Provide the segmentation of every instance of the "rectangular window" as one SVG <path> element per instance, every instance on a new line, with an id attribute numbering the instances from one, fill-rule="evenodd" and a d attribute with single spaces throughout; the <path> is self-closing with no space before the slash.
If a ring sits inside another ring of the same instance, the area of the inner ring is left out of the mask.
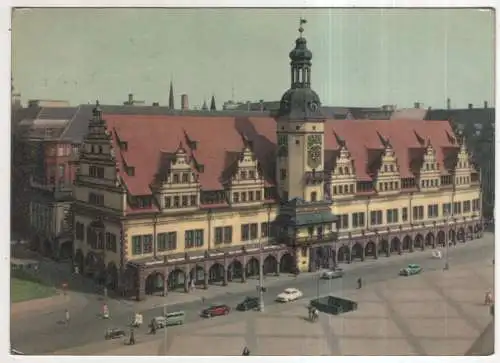
<path id="1" fill-rule="evenodd" d="M 145 254 L 154 252 L 153 251 L 153 236 L 150 234 L 142 236 L 143 242 L 143 253 Z"/>
<path id="2" fill-rule="evenodd" d="M 359 212 L 357 213 L 353 213 L 352 216 L 352 227 L 355 228 L 363 228 L 365 225 L 365 213 L 363 212 Z"/>
<path id="3" fill-rule="evenodd" d="M 142 243 L 141 236 L 132 236 L 132 254 L 134 255 L 138 255 L 142 254 Z"/>
<path id="4" fill-rule="evenodd" d="M 105 236 L 106 242 L 106 250 L 113 251 L 111 252 L 116 252 L 116 246 L 117 248 L 116 241 L 116 235 L 112 234 L 113 233 L 106 232 Z"/>
<path id="5" fill-rule="evenodd" d="M 241 239 L 242 241 L 246 241 L 250 239 L 250 228 L 249 224 L 243 224 L 245 225 L 241 225 Z"/>
<path id="6" fill-rule="evenodd" d="M 398 209 L 390 209 L 386 211 L 386 215 L 387 223 L 398 223 L 399 221 L 399 216 Z"/>
<path id="7" fill-rule="evenodd" d="M 238 203 L 239 201 L 239 194 L 240 193 L 236 192 L 234 193 L 233 194 L 233 203 Z"/>
<path id="8" fill-rule="evenodd" d="M 258 225 L 257 223 L 254 223 L 250 224 L 250 239 L 253 240 L 257 239 L 258 237 Z"/>
<path id="9" fill-rule="evenodd" d="M 232 226 L 225 226 L 223 230 L 223 242 L 227 244 L 233 243 L 232 242 Z"/>
<path id="10" fill-rule="evenodd" d="M 370 219 L 371 225 L 380 225 L 383 223 L 382 212 L 383 211 L 379 210 L 377 211 L 371 211 L 370 214 Z"/>
<path id="11" fill-rule="evenodd" d="M 196 206 L 197 204 L 197 196 L 195 195 L 191 195 L 190 198 L 190 205 L 192 206 Z"/>
<path id="12" fill-rule="evenodd" d="M 465 213 L 469 213 L 471 210 L 471 201 L 464 201 L 463 204 L 463 212 Z"/>
<path id="13" fill-rule="evenodd" d="M 253 201 L 254 199 L 254 193 L 253 191 L 249 191 L 248 194 L 248 199 L 249 201 Z"/>
<path id="14" fill-rule="evenodd" d="M 223 227 L 216 227 L 215 230 L 215 238 L 215 244 L 219 244 L 223 243 Z"/>
<path id="15" fill-rule="evenodd" d="M 269 224 L 267 222 L 263 222 L 262 224 L 261 222 L 261 237 L 263 237 L 264 238 L 269 236 Z"/>
<path id="16" fill-rule="evenodd" d="M 241 202 L 246 202 L 247 198 L 246 197 L 246 192 L 241 192 Z"/>
<path id="17" fill-rule="evenodd" d="M 453 214 L 461 214 L 461 202 L 454 202 L 453 205 Z"/>
<path id="18" fill-rule="evenodd" d="M 159 233 L 157 236 L 157 247 L 158 251 L 162 252 L 165 251 L 173 251 L 177 249 L 177 232 L 168 232 L 164 233 Z"/>
<path id="19" fill-rule="evenodd" d="M 166 197 L 164 198 L 165 202 L 165 208 L 170 208 L 172 203 L 171 197 Z"/>
<path id="20" fill-rule="evenodd" d="M 439 217 L 439 206 L 436 204 L 432 205 L 428 205 L 427 217 L 430 219 Z"/>
<path id="21" fill-rule="evenodd" d="M 204 243 L 204 230 L 202 229 L 198 229 L 196 230 L 195 231 L 195 247 L 202 247 Z"/>
<path id="22" fill-rule="evenodd" d="M 189 181 L 189 174 L 187 173 L 183 173 L 182 176 L 182 183 L 188 183 Z"/>
<path id="23" fill-rule="evenodd" d="M 202 247 L 204 242 L 204 230 L 202 229 L 197 229 L 195 230 L 191 230 L 185 231 L 185 248 L 193 248 Z"/>
<path id="24" fill-rule="evenodd" d="M 424 207 L 422 206 L 414 206 L 413 209 L 413 220 L 423 220 L 424 218 Z"/>
<path id="25" fill-rule="evenodd" d="M 349 227 L 349 215 L 347 214 L 343 214 L 338 216 L 339 218 L 339 229 L 348 229 Z"/>
<path id="26" fill-rule="evenodd" d="M 256 191 L 256 195 L 255 198 L 258 202 L 259 201 L 262 199 L 262 195 L 261 191 Z"/>
<path id="27" fill-rule="evenodd" d="M 179 184 L 179 174 L 175 173 L 174 175 L 173 173 L 173 183 L 175 184 Z"/>
<path id="28" fill-rule="evenodd" d="M 182 196 L 182 207 L 187 207 L 188 205 L 188 196 Z"/>
<path id="29" fill-rule="evenodd" d="M 446 203 L 442 204 L 442 213 L 444 217 L 451 215 L 451 203 Z"/>
<path id="30" fill-rule="evenodd" d="M 174 206 L 175 208 L 179 208 L 180 206 L 180 197 L 178 196 L 174 196 Z"/>

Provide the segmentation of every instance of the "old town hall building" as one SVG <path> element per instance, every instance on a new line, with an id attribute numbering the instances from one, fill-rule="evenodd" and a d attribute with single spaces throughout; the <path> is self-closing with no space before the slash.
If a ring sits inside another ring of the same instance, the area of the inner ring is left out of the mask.
<path id="1" fill-rule="evenodd" d="M 442 245 L 448 240 L 462 244 L 481 235 L 481 195 L 479 174 L 468 153 L 463 137 L 454 134 L 448 121 L 414 120 L 336 120 L 325 118 L 319 96 L 312 90 L 312 56 L 301 29 L 291 53 L 291 85 L 281 98 L 279 111 L 271 117 L 254 117 L 247 115 L 174 111 L 160 115 L 135 115 L 104 113 L 97 102 L 82 148 L 74 188 L 74 260 L 83 272 L 130 296 L 142 299 L 148 294 L 165 294 L 177 288 L 188 292 L 191 284 L 206 288 L 211 284 L 244 283 L 249 276 L 258 275 L 260 262 L 266 274 L 314 271 L 340 264 L 383 258 Z"/>

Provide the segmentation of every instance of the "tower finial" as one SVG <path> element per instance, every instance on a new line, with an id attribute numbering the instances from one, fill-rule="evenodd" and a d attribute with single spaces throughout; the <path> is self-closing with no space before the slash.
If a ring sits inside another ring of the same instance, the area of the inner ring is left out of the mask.
<path id="1" fill-rule="evenodd" d="M 298 30 L 300 34 L 301 39 L 302 38 L 302 34 L 304 31 L 303 25 L 307 23 L 307 20 L 305 18 L 301 17 L 299 22 L 299 26 L 300 25 Z"/>

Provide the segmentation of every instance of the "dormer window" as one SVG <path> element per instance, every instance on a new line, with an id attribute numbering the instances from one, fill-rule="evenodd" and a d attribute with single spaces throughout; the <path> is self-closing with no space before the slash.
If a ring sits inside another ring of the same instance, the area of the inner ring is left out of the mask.
<path id="1" fill-rule="evenodd" d="M 180 197 L 178 196 L 174 196 L 174 207 L 176 208 L 180 207 Z"/>
<path id="2" fill-rule="evenodd" d="M 183 173 L 182 176 L 182 183 L 188 183 L 189 181 L 189 174 L 187 173 Z"/>
<path id="3" fill-rule="evenodd" d="M 344 171 L 346 175 L 349 174 L 349 169 L 350 168 L 346 167 L 345 166 Z"/>
<path id="4" fill-rule="evenodd" d="M 174 175 L 173 173 L 173 183 L 175 184 L 179 184 L 179 174 L 175 173 Z"/>
<path id="5" fill-rule="evenodd" d="M 256 175 L 255 171 L 251 170 L 249 172 L 249 178 L 251 179 L 255 179 Z"/>
<path id="6" fill-rule="evenodd" d="M 241 171 L 240 176 L 241 180 L 246 180 L 247 178 L 247 172 L 245 171 Z"/>
<path id="7" fill-rule="evenodd" d="M 384 172 L 388 172 L 388 165 L 384 165 Z"/>
<path id="8" fill-rule="evenodd" d="M 135 167 L 131 167 L 130 166 L 126 167 L 126 172 L 128 176 L 134 176 L 135 174 Z"/>

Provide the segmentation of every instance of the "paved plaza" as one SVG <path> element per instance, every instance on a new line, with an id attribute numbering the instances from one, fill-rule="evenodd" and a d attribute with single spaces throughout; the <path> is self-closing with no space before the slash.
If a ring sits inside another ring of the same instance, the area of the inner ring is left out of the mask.
<path id="1" fill-rule="evenodd" d="M 489 314 L 489 309 L 483 305 L 484 292 L 493 286 L 494 269 L 490 258 L 480 263 L 453 266 L 449 271 L 430 271 L 418 276 L 396 278 L 386 282 L 369 285 L 360 290 L 343 291 L 343 296 L 358 301 L 359 307 L 357 311 L 335 316 L 321 314 L 318 322 L 312 323 L 305 319 L 307 301 L 299 301 L 285 305 L 268 306 L 265 313 L 251 312 L 243 313 L 235 312 L 227 317 L 216 318 L 169 329 L 167 339 L 167 354 L 175 356 L 196 355 L 240 355 L 244 346 L 248 346 L 253 355 L 464 355 L 493 319 Z M 123 341 L 105 342 L 64 351 L 56 354 L 109 355 L 165 355 L 163 332 L 159 331 L 158 336 L 139 335 L 136 346 L 125 346 Z"/>

